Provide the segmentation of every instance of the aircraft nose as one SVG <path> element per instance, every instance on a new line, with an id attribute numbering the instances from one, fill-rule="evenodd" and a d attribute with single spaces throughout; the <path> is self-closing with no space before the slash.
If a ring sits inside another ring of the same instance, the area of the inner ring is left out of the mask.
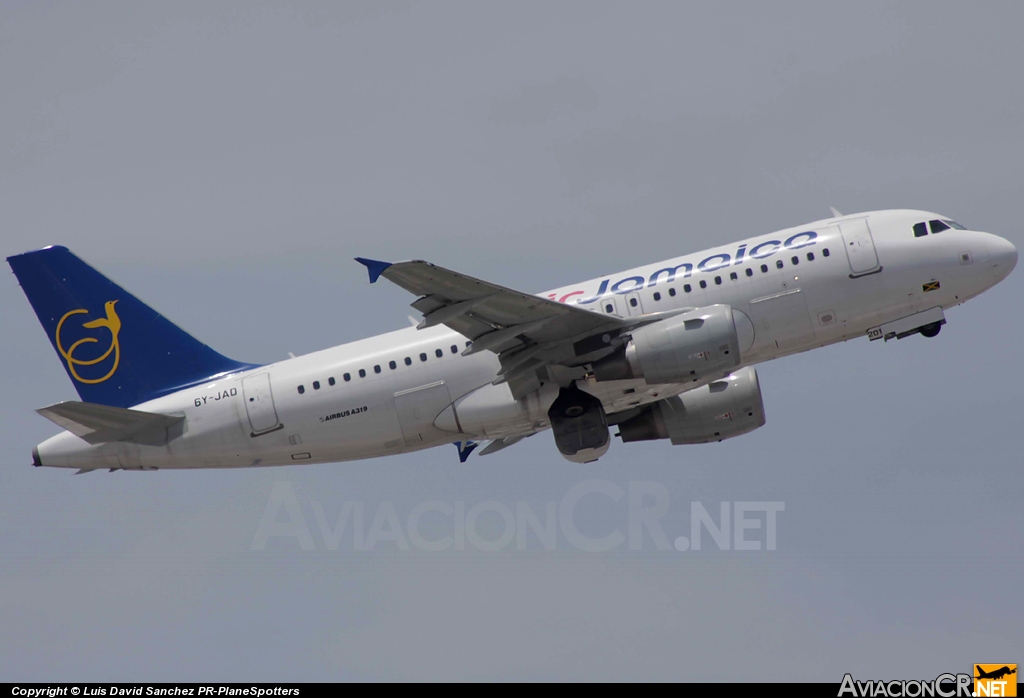
<path id="1" fill-rule="evenodd" d="M 1008 276 L 1016 266 L 1018 258 L 1018 253 L 1016 247 L 1006 239 L 993 235 L 989 241 L 988 249 L 989 262 L 996 278 L 996 282 L 1000 281 Z"/>

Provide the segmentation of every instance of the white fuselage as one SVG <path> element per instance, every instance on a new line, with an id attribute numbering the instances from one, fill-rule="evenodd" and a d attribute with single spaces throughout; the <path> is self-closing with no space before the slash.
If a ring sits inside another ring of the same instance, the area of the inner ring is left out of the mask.
<path id="1" fill-rule="evenodd" d="M 227 467 L 343 461 L 402 453 L 451 442 L 528 435 L 547 428 L 546 411 L 558 389 L 553 384 L 517 402 L 506 384 L 491 385 L 500 367 L 496 354 L 487 351 L 462 356 L 468 339 L 442 326 L 419 330 L 411 327 L 223 377 L 137 406 L 142 411 L 186 415 L 185 434 L 160 447 L 118 442 L 91 445 L 65 431 L 37 447 L 42 464 L 63 467 L 145 469 Z M 1005 278 L 1017 261 L 1014 246 L 992 234 L 953 229 L 915 238 L 912 225 L 943 217 L 922 211 L 896 210 L 827 219 L 539 294 L 597 312 L 628 316 L 724 303 L 746 315 L 754 331 L 741 353 L 744 366 L 865 335 L 870 329 L 930 309 L 947 309 L 972 298 Z M 609 415 L 677 394 L 693 386 L 648 384 L 641 380 L 597 382 L 588 377 L 576 384 L 601 399 Z M 417 405 L 401 396 L 424 386 L 443 399 Z M 439 405 L 456 402 L 456 418 L 441 418 Z M 472 402 L 473 410 L 458 410 L 459 400 Z M 939 288 L 923 290 L 936 281 Z"/>

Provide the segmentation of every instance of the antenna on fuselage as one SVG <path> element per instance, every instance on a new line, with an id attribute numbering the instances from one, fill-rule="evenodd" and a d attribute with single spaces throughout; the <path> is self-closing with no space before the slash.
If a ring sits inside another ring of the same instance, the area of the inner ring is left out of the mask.
<path id="1" fill-rule="evenodd" d="M 843 213 L 842 215 L 835 207 L 830 207 L 830 210 L 834 218 L 837 218 L 842 217 Z"/>

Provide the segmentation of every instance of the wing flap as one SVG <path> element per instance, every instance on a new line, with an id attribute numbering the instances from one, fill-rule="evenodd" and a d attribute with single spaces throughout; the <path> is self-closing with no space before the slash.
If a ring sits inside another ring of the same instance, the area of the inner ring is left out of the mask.
<path id="1" fill-rule="evenodd" d="M 163 445 L 183 432 L 185 415 L 166 415 L 79 401 L 67 401 L 36 410 L 39 414 L 91 444 L 96 444 L 114 441 L 124 441 L 148 445 Z"/>

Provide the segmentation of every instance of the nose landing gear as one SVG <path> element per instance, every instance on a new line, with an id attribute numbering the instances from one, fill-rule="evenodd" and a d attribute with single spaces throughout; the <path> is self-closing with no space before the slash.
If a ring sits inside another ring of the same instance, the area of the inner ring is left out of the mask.
<path id="1" fill-rule="evenodd" d="M 935 337 L 939 332 L 942 325 L 946 322 L 942 308 L 938 306 L 870 329 L 866 333 L 870 341 L 881 339 L 887 342 L 891 339 L 901 339 L 919 333 L 927 337 Z"/>

